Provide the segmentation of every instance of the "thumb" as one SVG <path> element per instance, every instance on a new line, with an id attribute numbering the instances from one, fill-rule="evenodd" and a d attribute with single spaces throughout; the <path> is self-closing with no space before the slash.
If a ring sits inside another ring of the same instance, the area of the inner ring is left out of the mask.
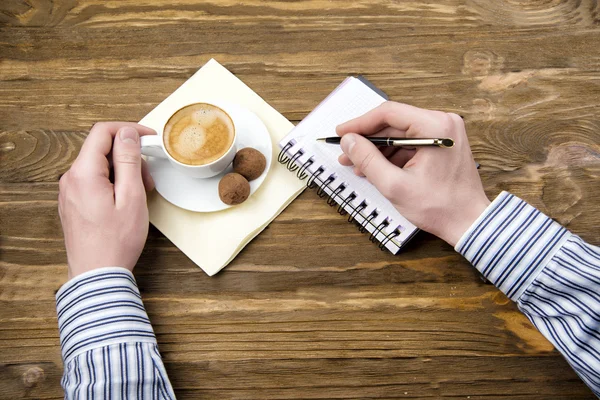
<path id="1" fill-rule="evenodd" d="M 350 133 L 342 136 L 341 143 L 341 148 L 355 166 L 385 197 L 390 198 L 395 190 L 391 186 L 397 186 L 397 182 L 400 177 L 399 175 L 404 173 L 401 168 L 397 167 L 388 160 L 375 145 L 361 135 Z"/>
<path id="2" fill-rule="evenodd" d="M 141 150 L 138 130 L 129 126 L 125 126 L 120 128 L 115 137 L 112 153 L 115 187 L 115 202 L 117 206 L 123 205 L 129 202 L 132 196 L 136 196 L 140 194 L 145 194 L 141 171 Z"/>

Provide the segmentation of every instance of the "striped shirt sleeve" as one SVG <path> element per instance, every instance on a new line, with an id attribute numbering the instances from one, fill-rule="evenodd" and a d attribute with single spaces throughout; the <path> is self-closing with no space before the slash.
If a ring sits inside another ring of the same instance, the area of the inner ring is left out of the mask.
<path id="1" fill-rule="evenodd" d="M 66 399 L 84 398 L 121 399 L 176 399 L 159 353 L 154 333 L 142 302 L 141 297 L 132 273 L 124 268 L 109 267 L 94 270 L 75 277 L 64 285 L 57 293 L 56 300 L 61 347 L 64 364 L 64 371 L 62 383 Z"/>
<path id="2" fill-rule="evenodd" d="M 474 265 L 485 277 L 516 303 L 520 309 L 566 359 L 580 377 L 592 390 L 600 398 L 600 248 L 587 243 L 524 201 L 504 191 L 493 202 L 457 243 L 455 249 Z"/>

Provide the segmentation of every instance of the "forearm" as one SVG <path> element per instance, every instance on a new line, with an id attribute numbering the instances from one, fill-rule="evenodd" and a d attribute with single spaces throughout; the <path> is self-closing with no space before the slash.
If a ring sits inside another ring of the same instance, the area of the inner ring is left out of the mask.
<path id="1" fill-rule="evenodd" d="M 588 386 L 600 397 L 600 294 L 600 249 L 588 244 L 525 202 L 507 193 L 503 192 L 461 238 L 455 248 L 462 254 L 489 280 L 514 301 L 540 331 L 563 355 Z"/>
<path id="2" fill-rule="evenodd" d="M 57 309 L 64 368 L 64 374 L 62 382 L 66 398 L 85 398 L 97 396 L 101 398 L 148 398 L 171 399 L 175 398 L 161 359 L 153 330 L 143 305 L 134 277 L 128 270 L 121 268 L 101 268 L 78 276 L 65 284 L 56 295 Z"/>

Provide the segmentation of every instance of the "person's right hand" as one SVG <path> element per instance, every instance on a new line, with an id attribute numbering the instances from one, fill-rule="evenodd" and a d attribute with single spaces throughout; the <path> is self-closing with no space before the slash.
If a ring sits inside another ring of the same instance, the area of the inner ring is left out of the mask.
<path id="1" fill-rule="evenodd" d="M 456 114 L 427 110 L 393 102 L 386 102 L 368 113 L 338 126 L 337 133 L 342 137 L 341 146 L 344 153 L 339 160 L 341 164 L 354 167 L 355 173 L 365 176 L 398 210 L 401 214 L 418 227 L 439 237 L 454 246 L 471 225 L 482 213 L 490 203 L 485 194 L 471 151 L 462 118 Z M 380 150 L 361 135 L 372 136 L 418 138 L 452 138 L 456 144 L 451 148 L 424 147 L 413 149 L 393 147 Z"/>

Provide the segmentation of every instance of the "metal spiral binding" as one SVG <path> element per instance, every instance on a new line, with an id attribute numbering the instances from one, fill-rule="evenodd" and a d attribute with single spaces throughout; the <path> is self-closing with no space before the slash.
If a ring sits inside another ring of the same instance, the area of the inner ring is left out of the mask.
<path id="1" fill-rule="evenodd" d="M 303 151 L 299 150 L 287 161 L 286 165 L 288 169 L 289 170 L 293 172 L 297 169 L 300 167 L 296 164 L 296 161 L 303 155 Z"/>
<path id="2" fill-rule="evenodd" d="M 348 222 L 352 222 L 359 213 L 365 208 L 366 208 L 367 204 L 365 201 L 363 201 L 356 207 L 354 209 L 350 214 L 348 218 Z"/>
<path id="3" fill-rule="evenodd" d="M 289 157 L 287 157 L 286 153 L 293 145 L 292 141 L 288 142 L 280 152 L 278 156 L 278 159 L 279 163 L 284 164 L 285 164 L 289 161 Z"/>
<path id="4" fill-rule="evenodd" d="M 336 180 L 335 175 L 331 175 L 323 180 L 320 177 L 325 170 L 322 166 L 310 173 L 307 169 L 314 164 L 314 159 L 311 157 L 299 166 L 296 162 L 305 152 L 301 149 L 289 157 L 287 153 L 293 146 L 294 142 L 290 141 L 283 147 L 278 156 L 278 160 L 281 164 L 285 165 L 287 169 L 293 172 L 297 170 L 296 175 L 301 181 L 307 179 L 306 186 L 311 189 L 318 187 L 317 191 L 317 195 L 322 198 L 328 196 L 327 203 L 331 206 L 336 206 L 336 198 L 341 198 L 339 194 L 347 188 L 342 182 L 329 196 L 325 190 Z M 366 200 L 354 207 L 350 204 L 358 197 L 354 191 L 344 198 L 342 202 L 338 204 L 337 211 L 340 215 L 344 215 L 349 214 L 348 218 L 348 222 L 353 222 L 356 218 L 367 206 Z M 391 223 L 386 219 L 378 225 L 370 235 L 369 238 L 374 244 L 378 234 L 382 232 Z M 367 231 L 366 227 L 370 224 L 374 225 L 372 222 L 378 215 L 377 211 L 373 211 L 359 226 L 359 230 L 362 234 Z M 378 246 L 383 251 L 388 242 L 400 235 L 400 231 L 396 229 L 392 232 L 388 233 Z M 346 206 L 350 206 L 351 212 L 346 211 Z"/>
<path id="5" fill-rule="evenodd" d="M 326 187 L 327 189 L 331 183 L 335 180 L 335 176 L 334 175 L 330 175 L 323 183 L 322 185 L 319 185 L 319 187 L 317 191 L 317 195 L 322 198 L 323 197 L 328 194 L 325 191 Z"/>
<path id="6" fill-rule="evenodd" d="M 367 229 L 367 225 L 375 218 L 379 215 L 378 214 L 376 211 L 373 211 L 363 222 L 363 224 L 361 224 L 359 230 L 361 233 L 365 233 Z"/>
<path id="7" fill-rule="evenodd" d="M 371 234 L 369 238 L 369 240 L 373 243 L 375 243 L 377 235 L 386 227 L 389 226 L 389 221 L 386 219 L 380 223 L 374 230 Z"/>
<path id="8" fill-rule="evenodd" d="M 307 176 L 308 175 L 305 171 L 309 168 L 308 167 L 312 165 L 314 161 L 312 160 L 314 159 L 310 158 L 305 162 L 304 162 L 298 171 L 296 175 L 300 180 L 304 180 Z"/>
<path id="9" fill-rule="evenodd" d="M 379 246 L 380 250 L 384 251 L 386 244 L 392 239 L 400 235 L 400 231 L 397 229 L 396 229 L 390 233 L 380 242 Z"/>
<path id="10" fill-rule="evenodd" d="M 309 189 L 312 189 L 316 187 L 315 180 L 317 180 L 320 175 L 320 174 L 324 172 L 324 168 L 320 167 L 312 173 L 308 180 L 306 184 Z"/>
<path id="11" fill-rule="evenodd" d="M 357 197 L 356 193 L 353 192 L 347 196 L 342 203 L 339 204 L 337 211 L 340 215 L 345 215 L 348 213 L 345 209 L 346 205 L 347 205 Z"/>
<path id="12" fill-rule="evenodd" d="M 335 199 L 338 197 L 339 193 L 341 193 L 346 188 L 344 184 L 340 184 L 332 193 L 327 201 L 328 205 L 332 206 L 332 207 L 336 205 Z"/>

